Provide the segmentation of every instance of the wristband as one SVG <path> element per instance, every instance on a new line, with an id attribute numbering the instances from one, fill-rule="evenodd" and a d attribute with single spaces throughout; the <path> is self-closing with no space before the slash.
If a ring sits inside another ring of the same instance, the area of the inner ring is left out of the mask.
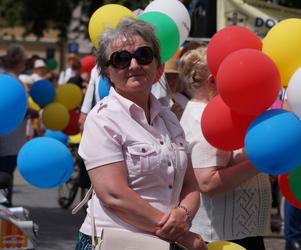
<path id="1" fill-rule="evenodd" d="M 180 208 L 184 210 L 188 220 L 189 225 L 189 229 L 192 225 L 192 217 L 191 213 L 186 207 L 182 205 L 178 205 L 177 209 L 178 208 Z"/>

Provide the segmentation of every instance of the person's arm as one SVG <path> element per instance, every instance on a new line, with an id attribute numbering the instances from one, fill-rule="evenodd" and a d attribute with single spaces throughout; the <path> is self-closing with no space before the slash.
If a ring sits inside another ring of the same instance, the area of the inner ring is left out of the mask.
<path id="1" fill-rule="evenodd" d="M 96 78 L 92 77 L 91 78 L 88 85 L 85 95 L 84 100 L 81 107 L 81 113 L 83 113 L 87 114 L 92 108 L 93 95 L 94 95 L 96 83 L 95 85 L 95 79 Z"/>
<path id="2" fill-rule="evenodd" d="M 224 167 L 214 166 L 216 167 L 196 168 L 194 170 L 199 186 L 201 193 L 212 197 L 219 194 L 225 193 L 231 191 L 246 181 L 260 173 L 260 171 L 253 166 L 250 161 L 247 160 L 231 166 Z"/>
<path id="3" fill-rule="evenodd" d="M 114 214 L 127 223 L 145 231 L 153 233 L 159 228 L 159 223 L 164 213 L 153 207 L 128 186 L 126 169 L 123 161 L 114 163 L 92 169 L 88 171 L 91 182 L 98 198 L 103 202 L 104 206 L 111 210 Z"/>
<path id="4" fill-rule="evenodd" d="M 87 113 L 85 113 L 81 112 L 79 118 L 78 122 L 80 129 L 80 131 L 83 131 L 85 121 L 87 117 Z"/>
<path id="5" fill-rule="evenodd" d="M 95 70 L 93 70 L 91 74 L 91 78 L 90 78 L 88 86 L 86 90 L 84 100 L 81 107 L 81 111 L 80 116 L 78 121 L 81 131 L 83 131 L 84 124 L 86 119 L 87 115 L 92 108 L 93 101 L 95 93 L 96 83 L 97 77 L 95 77 Z"/>

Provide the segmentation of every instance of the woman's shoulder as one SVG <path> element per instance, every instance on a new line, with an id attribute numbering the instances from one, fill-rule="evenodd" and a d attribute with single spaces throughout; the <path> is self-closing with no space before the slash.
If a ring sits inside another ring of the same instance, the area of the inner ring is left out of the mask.
<path id="1" fill-rule="evenodd" d="M 102 99 L 103 100 L 98 101 L 88 114 L 88 119 L 90 116 L 90 119 L 105 120 L 109 120 L 118 118 L 118 116 L 120 116 L 122 112 L 122 109 L 119 107 L 117 102 L 112 98 L 109 97 L 111 96 L 107 96 Z"/>

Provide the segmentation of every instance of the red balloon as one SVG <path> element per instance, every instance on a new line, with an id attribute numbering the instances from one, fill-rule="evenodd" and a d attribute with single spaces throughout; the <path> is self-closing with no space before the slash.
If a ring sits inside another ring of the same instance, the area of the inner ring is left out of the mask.
<path id="1" fill-rule="evenodd" d="M 280 89 L 280 76 L 277 67 L 271 59 L 260 51 L 252 49 L 241 49 L 230 54 L 222 63 L 218 71 L 216 80 L 219 93 L 224 101 L 230 108 L 239 113 L 247 115 L 257 115 L 261 113 L 271 106 L 278 96 Z"/>
<path id="2" fill-rule="evenodd" d="M 153 83 L 154 84 L 159 81 L 163 74 L 165 66 L 165 64 L 163 64 L 157 69 L 156 76 L 156 77 Z"/>
<path id="3" fill-rule="evenodd" d="M 222 29 L 216 33 L 211 39 L 208 45 L 207 56 L 208 66 L 212 74 L 216 76 L 219 67 L 222 62 L 228 55 L 237 50 L 245 48 L 250 48 L 258 50 L 262 50 L 262 45 L 261 41 L 254 32 L 244 27 L 240 26 L 229 26 Z"/>
<path id="4" fill-rule="evenodd" d="M 96 58 L 94 56 L 90 55 L 88 55 L 84 56 L 80 61 L 82 66 L 82 71 L 88 74 L 89 76 L 90 74 L 90 73 L 93 68 L 96 64 Z"/>
<path id="5" fill-rule="evenodd" d="M 290 188 L 289 179 L 289 174 L 282 174 L 278 176 L 278 181 L 279 187 L 281 192 L 288 202 L 297 208 L 301 209 L 301 202 L 298 201 L 294 196 Z"/>
<path id="6" fill-rule="evenodd" d="M 255 117 L 253 116 L 248 116 L 239 114 L 230 109 L 223 101 L 219 95 L 211 100 L 206 107 L 201 118 L 201 128 L 204 136 L 207 141 L 213 146 L 219 149 L 228 151 L 231 150 L 235 150 L 244 147 L 244 140 L 247 129 L 249 125 Z"/>
<path id="7" fill-rule="evenodd" d="M 78 122 L 80 114 L 80 112 L 75 110 L 71 110 L 73 111 L 69 111 L 70 118 L 69 122 L 67 126 L 62 132 L 68 135 L 75 135 L 79 133 L 80 132 L 80 128 Z"/>

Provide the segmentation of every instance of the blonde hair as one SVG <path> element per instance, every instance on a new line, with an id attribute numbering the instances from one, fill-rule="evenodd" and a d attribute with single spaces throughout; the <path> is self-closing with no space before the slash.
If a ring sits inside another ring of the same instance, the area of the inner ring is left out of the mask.
<path id="1" fill-rule="evenodd" d="M 210 72 L 207 63 L 207 47 L 201 47 L 190 50 L 183 54 L 179 61 L 178 68 L 181 75 L 184 79 L 187 84 L 187 87 L 193 89 L 198 88 L 204 84 L 207 80 L 210 74 Z"/>

